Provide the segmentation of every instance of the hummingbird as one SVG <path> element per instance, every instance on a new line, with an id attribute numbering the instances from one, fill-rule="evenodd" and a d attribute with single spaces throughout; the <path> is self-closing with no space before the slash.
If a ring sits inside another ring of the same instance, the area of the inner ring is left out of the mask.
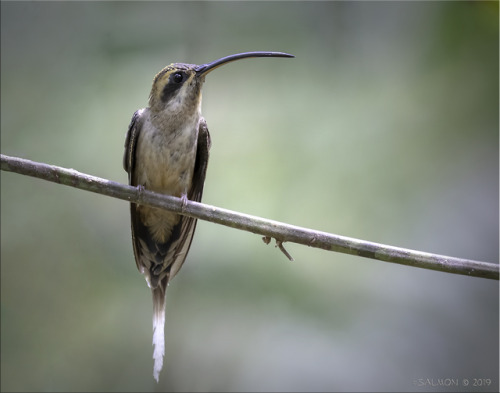
<path id="1" fill-rule="evenodd" d="M 181 198 L 184 204 L 188 201 L 201 201 L 208 162 L 211 140 L 205 119 L 201 116 L 201 90 L 206 75 L 218 67 L 237 60 L 258 57 L 281 57 L 290 58 L 295 56 L 286 53 L 257 51 L 230 55 L 208 63 L 199 65 L 182 63 L 172 63 L 161 70 L 154 78 L 149 98 L 149 107 L 138 110 L 134 113 L 126 135 L 123 165 L 128 175 L 129 184 L 136 187 Z M 153 375 L 157 382 L 163 365 L 164 349 L 165 299 L 167 285 L 179 271 L 185 260 L 191 244 L 196 225 L 196 219 L 159 209 L 132 203 L 130 203 L 132 241 L 137 269 L 143 274 L 152 293 L 153 307 L 153 349 L 154 368 Z"/>

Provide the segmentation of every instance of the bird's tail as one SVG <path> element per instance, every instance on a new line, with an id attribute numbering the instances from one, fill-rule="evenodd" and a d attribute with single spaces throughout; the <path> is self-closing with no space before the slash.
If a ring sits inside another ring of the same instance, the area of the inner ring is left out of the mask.
<path id="1" fill-rule="evenodd" d="M 157 382 L 159 381 L 159 375 L 163 365 L 163 360 L 165 348 L 164 336 L 165 314 L 165 289 L 161 283 L 156 288 L 152 289 L 153 307 L 153 341 L 152 341 L 154 348 L 153 354 L 154 364 L 154 370 L 153 375 Z"/>

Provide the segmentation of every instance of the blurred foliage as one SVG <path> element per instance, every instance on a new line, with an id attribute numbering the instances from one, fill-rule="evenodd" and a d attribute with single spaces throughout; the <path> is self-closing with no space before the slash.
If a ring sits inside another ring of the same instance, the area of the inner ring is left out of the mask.
<path id="1" fill-rule="evenodd" d="M 229 54 L 253 50 L 276 50 L 296 54 L 296 59 L 251 59 L 225 66 L 206 78 L 203 109 L 213 140 L 204 201 L 211 204 L 311 228 L 419 250 L 498 263 L 499 235 L 498 102 L 498 2 L 1 2 L 1 152 L 66 167 L 126 183 L 121 163 L 125 131 L 133 112 L 146 104 L 153 75 L 169 62 L 204 63 Z M 447 388 L 416 385 L 419 378 L 490 378 L 493 385 L 477 390 L 498 391 L 498 282 L 409 268 L 287 244 L 296 262 L 290 262 L 272 245 L 265 246 L 258 236 L 200 221 L 187 263 L 168 289 L 165 367 L 157 386 L 152 377 L 151 302 L 149 291 L 133 260 L 127 203 L 13 174 L 1 172 L 1 391 L 433 391 Z"/>

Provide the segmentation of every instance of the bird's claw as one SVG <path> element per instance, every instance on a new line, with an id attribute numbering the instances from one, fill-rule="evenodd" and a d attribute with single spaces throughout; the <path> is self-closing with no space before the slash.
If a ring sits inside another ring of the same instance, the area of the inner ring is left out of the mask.
<path id="1" fill-rule="evenodd" d="M 145 190 L 145 187 L 142 185 L 140 184 L 136 186 L 138 193 L 137 197 L 138 195 L 137 205 L 140 205 L 140 203 L 142 199 L 142 195 Z"/>
<path id="2" fill-rule="evenodd" d="M 183 193 L 182 192 L 180 199 L 181 197 L 181 211 L 184 212 L 188 202 L 187 194 Z"/>

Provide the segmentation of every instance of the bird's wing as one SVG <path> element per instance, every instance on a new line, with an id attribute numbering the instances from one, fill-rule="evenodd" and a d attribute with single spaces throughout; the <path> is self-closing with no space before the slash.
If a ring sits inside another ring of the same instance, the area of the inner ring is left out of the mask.
<path id="1" fill-rule="evenodd" d="M 190 201 L 201 201 L 207 169 L 211 141 L 205 118 L 201 118 L 199 125 L 196 160 L 194 170 L 192 184 L 187 196 Z M 195 231 L 197 220 L 183 215 L 178 225 L 180 225 L 180 240 L 176 245 L 175 256 L 181 259 L 183 262 L 173 264 L 170 274 L 170 278 L 174 277 L 181 267 L 185 259 L 190 248 L 193 236 Z"/>
<path id="2" fill-rule="evenodd" d="M 201 201 L 203 190 L 206 174 L 211 143 L 210 135 L 204 118 L 201 118 L 199 128 L 196 159 L 191 190 L 188 195 L 188 199 L 194 201 Z"/>
<path id="3" fill-rule="evenodd" d="M 129 177 L 129 182 L 130 184 L 132 174 L 135 164 L 135 151 L 137 143 L 139 133 L 142 123 L 140 120 L 141 115 L 144 109 L 140 109 L 134 113 L 127 131 L 124 149 L 123 166 L 124 170 L 128 173 Z"/>
<path id="4" fill-rule="evenodd" d="M 142 116 L 144 109 L 140 109 L 134 113 L 127 131 L 124 149 L 123 163 L 123 167 L 128 174 L 129 184 L 135 186 L 133 179 L 133 173 L 135 168 L 136 152 L 137 143 L 142 126 Z M 135 203 L 130 203 L 131 221 L 131 233 L 135 259 L 137 267 L 142 274 L 144 271 L 145 265 L 141 264 L 140 239 L 143 238 L 150 240 L 150 236 L 146 227 L 142 224 L 136 211 L 137 207 Z"/>

